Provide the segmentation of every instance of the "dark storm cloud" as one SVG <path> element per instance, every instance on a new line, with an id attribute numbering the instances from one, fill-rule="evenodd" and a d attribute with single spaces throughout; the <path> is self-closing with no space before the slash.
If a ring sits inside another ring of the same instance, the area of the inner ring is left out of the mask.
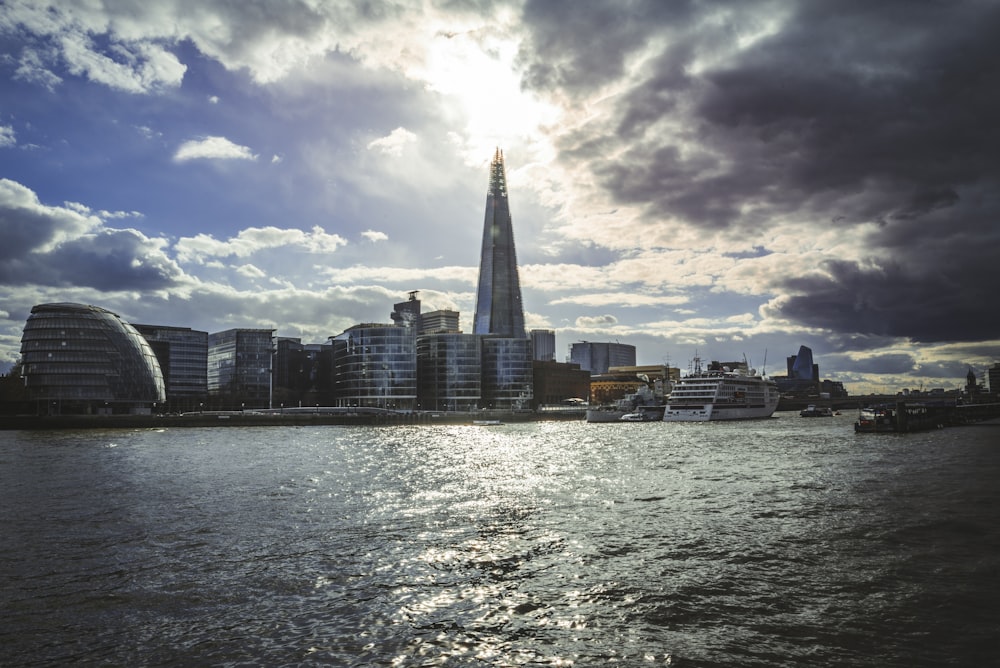
<path id="1" fill-rule="evenodd" d="M 133 230 L 120 230 L 103 227 L 98 219 L 75 209 L 43 206 L 29 189 L 5 179 L 0 185 L 0 278 L 0 284 L 89 287 L 105 290 L 158 290 L 176 285 L 181 273 L 179 267 L 160 250 L 158 243 Z"/>
<path id="2" fill-rule="evenodd" d="M 875 223 L 879 227 L 856 254 L 864 260 L 829 263 L 824 278 L 788 276 L 774 287 L 792 292 L 783 302 L 783 315 L 810 326 L 881 336 L 909 337 L 921 341 L 964 341 L 1000 338 L 1000 316 L 984 306 L 993 301 L 992 286 L 1000 284 L 1000 240 L 994 231 L 1000 222 L 1000 125 L 1000 4 L 979 2 L 918 3 L 890 2 L 684 4 L 670 14 L 659 2 L 631 3 L 620 14 L 588 5 L 581 18 L 548 2 L 528 5 L 524 16 L 531 25 L 538 60 L 528 68 L 525 84 L 541 89 L 553 84 L 570 96 L 592 91 L 622 72 L 623 59 L 663 34 L 666 44 L 648 59 L 636 84 L 618 96 L 614 120 L 561 136 L 561 159 L 587 167 L 615 201 L 639 207 L 651 225 L 671 218 L 710 232 L 727 231 L 753 239 L 774 224 L 798 219 L 802 236 L 812 229 Z M 775 18 L 777 29 L 735 53 L 725 43 L 764 25 L 768 18 Z M 561 16 L 573 28 L 572 39 L 557 36 Z"/>

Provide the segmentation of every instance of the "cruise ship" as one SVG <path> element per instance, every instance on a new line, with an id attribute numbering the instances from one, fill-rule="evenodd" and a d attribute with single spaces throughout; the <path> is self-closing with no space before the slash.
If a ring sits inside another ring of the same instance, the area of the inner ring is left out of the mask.
<path id="1" fill-rule="evenodd" d="M 663 418 L 664 422 L 687 421 L 709 421 L 766 418 L 773 414 L 778 404 L 780 394 L 775 382 L 751 369 L 725 367 L 713 362 L 706 371 L 702 369 L 700 357 L 693 360 L 692 373 L 682 378 L 675 384 L 667 402 Z"/>

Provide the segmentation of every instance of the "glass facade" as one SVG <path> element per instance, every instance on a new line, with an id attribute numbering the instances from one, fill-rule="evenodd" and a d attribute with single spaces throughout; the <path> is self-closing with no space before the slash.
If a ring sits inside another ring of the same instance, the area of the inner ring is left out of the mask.
<path id="1" fill-rule="evenodd" d="M 40 413 L 149 413 L 156 403 L 161 405 L 166 398 L 164 381 L 160 366 L 150 345 L 136 330 L 117 315 L 100 307 L 68 303 L 35 305 L 22 332 L 21 351 L 25 387 L 30 398 L 35 400 Z"/>
<path id="2" fill-rule="evenodd" d="M 533 357 L 536 361 L 556 361 L 555 348 L 555 332 L 552 330 L 535 329 L 530 331 L 529 335 L 532 341 Z"/>
<path id="3" fill-rule="evenodd" d="M 473 334 L 444 333 L 424 335 L 417 338 L 417 364 L 419 408 L 423 410 L 442 411 L 471 411 L 480 407 L 481 395 L 481 337 Z"/>
<path id="4" fill-rule="evenodd" d="M 530 407 L 533 396 L 533 364 L 530 338 L 512 338 L 482 337 L 482 388 L 483 396 L 482 407 L 497 410 L 516 410 Z"/>
<path id="5" fill-rule="evenodd" d="M 477 334 L 521 338 L 526 337 L 522 301 L 503 158 L 502 154 L 498 149 L 491 164 L 489 186 L 487 196 L 478 287 L 473 332 Z"/>
<path id="6" fill-rule="evenodd" d="M 610 342 L 589 342 L 585 341 L 571 344 L 570 362 L 579 364 L 581 368 L 590 371 L 591 375 L 607 374 L 612 367 L 635 366 L 636 358 L 636 350 L 633 345 Z"/>
<path id="7" fill-rule="evenodd" d="M 415 410 L 417 400 L 417 361 L 415 332 L 413 328 L 378 324 L 362 324 L 353 327 L 333 338 L 334 377 L 334 398 L 337 406 L 349 407 L 353 406 L 374 407 L 398 410 Z"/>
<path id="8" fill-rule="evenodd" d="M 213 408 L 232 410 L 248 408 L 267 408 L 271 406 L 272 370 L 272 361 L 274 350 L 274 329 L 232 329 L 208 335 L 208 358 L 207 377 L 210 400 Z"/>
<path id="9" fill-rule="evenodd" d="M 207 397 L 207 366 L 208 336 L 207 332 L 181 327 L 136 324 L 135 328 L 149 343 L 157 357 L 164 376 L 167 410 L 180 412 L 196 410 Z"/>

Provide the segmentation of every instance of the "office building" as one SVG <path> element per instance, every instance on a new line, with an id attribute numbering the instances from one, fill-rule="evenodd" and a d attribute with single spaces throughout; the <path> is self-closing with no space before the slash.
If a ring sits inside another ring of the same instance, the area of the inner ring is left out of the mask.
<path id="1" fill-rule="evenodd" d="M 135 328 L 148 342 L 155 353 L 163 374 L 166 391 L 166 402 L 164 410 L 168 412 L 183 412 L 196 410 L 205 402 L 207 394 L 207 371 L 208 333 L 183 327 L 135 324 Z"/>
<path id="2" fill-rule="evenodd" d="M 345 407 L 373 407 L 398 410 L 414 410 L 417 402 L 417 360 L 415 331 L 410 327 L 385 324 L 358 324 L 332 338 L 334 375 L 334 405 Z"/>
<path id="3" fill-rule="evenodd" d="M 533 362 L 531 352 L 531 341 L 527 338 L 512 338 L 483 336 L 482 341 L 482 377 L 483 407 L 488 409 L 510 411 L 530 408 L 533 398 Z"/>
<path id="4" fill-rule="evenodd" d="M 589 371 L 593 375 L 608 374 L 610 367 L 636 366 L 636 351 L 635 346 L 613 342 L 590 342 L 584 341 L 571 344 L 570 362 L 579 364 L 582 369 Z"/>
<path id="5" fill-rule="evenodd" d="M 34 401 L 39 414 L 148 414 L 166 401 L 166 392 L 160 365 L 150 345 L 136 329 L 117 315 L 100 307 L 70 303 L 53 303 L 34 306 L 22 332 L 21 344 L 22 374 L 28 398 Z"/>
<path id="6" fill-rule="evenodd" d="M 459 312 L 452 310 L 439 310 L 421 314 L 421 327 L 419 331 L 420 334 L 446 333 L 459 333 Z"/>
<path id="7" fill-rule="evenodd" d="M 482 397 L 481 385 L 482 371 L 482 337 L 473 334 L 451 333 L 436 333 L 417 336 L 418 407 L 422 410 L 439 411 L 471 411 L 479 408 Z"/>
<path id="8" fill-rule="evenodd" d="M 586 403 L 590 394 L 591 377 L 589 372 L 582 370 L 578 364 L 541 360 L 533 360 L 533 407 L 562 404 L 568 400 L 579 400 Z"/>
<path id="9" fill-rule="evenodd" d="M 530 407 L 533 390 L 531 341 L 526 334 L 504 163 L 502 152 L 498 148 L 491 163 L 486 203 L 473 333 L 482 336 L 482 383 L 483 407 L 498 410 L 514 410 Z"/>
<path id="10" fill-rule="evenodd" d="M 390 316 L 396 326 L 411 328 L 415 333 L 420 331 L 421 309 L 421 301 L 416 297 L 419 291 L 410 291 L 407 301 L 396 303 Z"/>
<path id="11" fill-rule="evenodd" d="M 276 341 L 276 351 L 274 357 L 274 366 L 272 400 L 272 408 L 317 406 L 330 404 L 332 400 L 332 346 L 328 344 L 302 344 L 300 338 L 278 337 Z"/>
<path id="12" fill-rule="evenodd" d="M 555 361 L 555 331 L 546 329 L 532 329 L 529 334 L 532 342 L 533 359 L 537 361 Z"/>
<path id="13" fill-rule="evenodd" d="M 993 363 L 995 364 L 986 371 L 987 388 L 989 392 L 995 395 L 1000 395 L 1000 363 Z"/>
<path id="14" fill-rule="evenodd" d="M 504 163 L 502 152 L 498 148 L 491 164 L 486 206 L 473 333 L 483 335 L 492 335 L 513 338 L 525 338 L 525 331 L 521 292 L 514 242 L 512 220 L 509 205 Z"/>
<path id="15" fill-rule="evenodd" d="M 231 329 L 208 335 L 208 363 L 207 376 L 210 408 L 226 410 L 239 410 L 251 408 L 267 408 L 271 407 L 272 367 L 274 349 L 274 329 Z"/>

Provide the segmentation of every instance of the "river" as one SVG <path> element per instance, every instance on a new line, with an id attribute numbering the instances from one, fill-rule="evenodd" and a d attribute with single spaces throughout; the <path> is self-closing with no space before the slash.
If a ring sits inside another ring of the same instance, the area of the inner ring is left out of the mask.
<path id="1" fill-rule="evenodd" d="M 1000 620 L 1000 425 L 978 425 L 905 435 L 852 433 L 853 416 L 807 419 L 781 412 L 770 420 L 711 424 L 540 422 L 486 426 L 440 425 L 215 428 L 0 432 L 0 666 L 90 665 L 587 666 L 969 666 L 995 663 Z"/>

